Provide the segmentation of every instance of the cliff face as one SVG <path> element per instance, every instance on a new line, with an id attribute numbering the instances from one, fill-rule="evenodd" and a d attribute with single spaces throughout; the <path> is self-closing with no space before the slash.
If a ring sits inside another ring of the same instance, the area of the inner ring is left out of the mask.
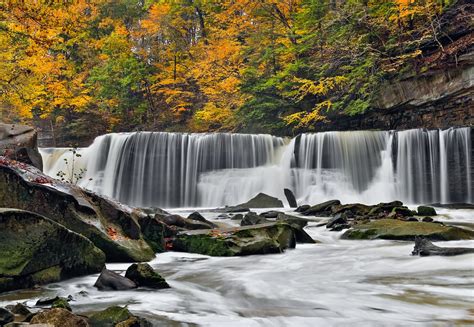
<path id="1" fill-rule="evenodd" d="M 443 128 L 462 126 L 474 126 L 474 66 L 473 62 L 474 52 L 462 59 L 464 60 L 470 59 L 470 64 L 433 72 L 420 76 L 396 82 L 382 86 L 382 90 L 375 103 L 375 109 L 362 115 L 333 117 L 329 123 L 318 126 L 318 130 L 396 129 L 423 128 Z"/>

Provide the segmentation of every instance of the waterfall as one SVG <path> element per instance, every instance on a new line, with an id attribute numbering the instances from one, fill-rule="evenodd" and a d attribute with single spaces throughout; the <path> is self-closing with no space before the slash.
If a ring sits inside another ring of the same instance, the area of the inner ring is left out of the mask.
<path id="1" fill-rule="evenodd" d="M 368 131 L 334 132 L 303 134 L 289 141 L 272 135 L 228 134 L 224 133 L 202 134 L 192 134 L 149 132 L 110 134 L 98 137 L 90 147 L 79 150 L 80 156 L 75 161 L 75 169 L 84 169 L 85 174 L 78 184 L 131 205 L 147 207 L 211 207 L 241 203 L 261 192 L 284 199 L 283 188 L 292 188 L 300 203 L 316 203 L 336 197 L 343 202 L 374 203 L 398 199 L 408 203 L 437 203 L 464 202 L 473 203 L 471 127 L 443 130 Z M 55 177 L 58 171 L 71 175 L 72 152 L 67 149 L 42 149 L 46 173 Z"/>

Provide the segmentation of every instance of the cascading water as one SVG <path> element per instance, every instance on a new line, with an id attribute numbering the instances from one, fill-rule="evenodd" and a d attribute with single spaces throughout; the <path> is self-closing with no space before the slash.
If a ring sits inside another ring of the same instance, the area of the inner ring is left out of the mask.
<path id="1" fill-rule="evenodd" d="M 337 198 L 344 202 L 374 203 L 399 199 L 409 203 L 462 202 L 473 203 L 471 128 L 452 128 L 447 130 L 363 131 L 304 134 L 288 142 L 281 138 L 268 135 L 226 134 L 222 133 L 208 134 L 153 133 L 147 132 L 105 135 L 97 138 L 90 147 L 81 150 L 82 156 L 75 161 L 76 169 L 84 168 L 88 171 L 79 183 L 83 186 L 131 205 L 140 206 L 180 207 L 187 206 L 219 206 L 244 202 L 258 193 L 263 192 L 283 199 L 283 187 L 292 188 L 301 203 L 317 203 L 328 199 Z M 71 152 L 64 149 L 55 150 L 43 149 L 45 172 L 54 177 L 59 170 L 71 175 Z"/>

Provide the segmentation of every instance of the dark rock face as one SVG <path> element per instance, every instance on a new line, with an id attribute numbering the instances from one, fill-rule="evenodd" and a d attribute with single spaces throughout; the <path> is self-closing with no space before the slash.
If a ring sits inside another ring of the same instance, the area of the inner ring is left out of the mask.
<path id="1" fill-rule="evenodd" d="M 126 272 L 125 277 L 131 280 L 140 286 L 158 289 L 168 288 L 170 287 L 163 277 L 156 273 L 150 265 L 145 263 L 141 263 L 137 264 L 134 264 L 129 267 Z"/>
<path id="2" fill-rule="evenodd" d="M 269 223 L 253 226 L 248 226 L 237 228 L 224 228 L 217 230 L 210 230 L 192 231 L 179 233 L 173 241 L 173 250 L 178 251 L 196 253 L 214 256 L 234 256 L 260 254 L 281 253 L 286 249 L 295 247 L 295 235 L 294 230 L 289 224 L 283 223 Z"/>
<path id="3" fill-rule="evenodd" d="M 31 320 L 31 324 L 45 324 L 49 326 L 77 327 L 90 327 L 86 319 L 82 317 L 75 315 L 67 310 L 62 308 L 54 308 L 52 309 L 43 311 L 35 315 Z"/>
<path id="4" fill-rule="evenodd" d="M 243 226 L 248 226 L 262 224 L 270 222 L 264 217 L 263 217 L 252 212 L 251 212 L 247 214 L 246 214 L 242 220 L 240 225 Z"/>
<path id="5" fill-rule="evenodd" d="M 307 226 L 308 220 L 304 219 L 305 218 L 296 217 L 282 213 L 280 213 L 277 218 L 277 222 L 278 221 L 284 222 L 288 224 L 294 229 L 295 237 L 297 243 L 316 243 L 309 234 L 308 235 L 304 229 Z"/>
<path id="6" fill-rule="evenodd" d="M 307 205 L 302 205 L 298 207 L 297 208 L 295 211 L 296 212 L 302 213 L 308 210 L 311 206 L 306 204 Z"/>
<path id="7" fill-rule="evenodd" d="M 125 262 L 148 261 L 154 257 L 154 252 L 147 243 L 143 240 L 140 226 L 137 221 L 144 213 L 122 205 L 114 201 L 84 190 L 74 185 L 54 180 L 33 167 L 13 162 L 4 157 L 0 157 L 0 207 L 17 208 L 30 211 L 44 216 L 89 239 L 106 254 L 107 262 Z"/>
<path id="8" fill-rule="evenodd" d="M 439 128 L 443 129 L 451 127 L 474 126 L 474 103 L 472 95 L 474 88 L 472 77 L 474 71 L 472 51 L 459 57 L 457 67 L 448 67 L 444 69 L 429 72 L 399 81 L 389 81 L 387 85 L 380 87 L 381 91 L 371 110 L 366 113 L 352 116 L 338 115 L 328 118 L 329 122 L 316 124 L 316 129 L 322 131 L 333 130 L 367 130 L 378 129 L 383 130 L 421 128 Z"/>
<path id="9" fill-rule="evenodd" d="M 194 212 L 190 214 L 187 219 L 190 220 L 198 221 L 206 224 L 207 225 L 212 227 L 213 228 L 217 226 L 213 223 L 209 221 L 198 212 Z"/>
<path id="10" fill-rule="evenodd" d="M 449 247 L 438 247 L 431 243 L 428 239 L 421 237 L 415 237 L 415 244 L 414 249 L 411 255 L 430 256 L 434 255 L 445 256 L 452 256 L 466 254 L 470 253 L 474 253 L 474 248 Z"/>
<path id="11" fill-rule="evenodd" d="M 94 286 L 95 287 L 100 290 L 127 290 L 137 288 L 137 286 L 135 282 L 112 271 L 105 269 L 103 269 Z"/>
<path id="12" fill-rule="evenodd" d="M 42 170 L 43 165 L 42 162 L 42 158 L 37 147 L 37 133 L 35 129 L 31 127 L 22 125 L 0 123 L 0 154 L 9 158 L 15 160 L 34 166 Z"/>
<path id="13" fill-rule="evenodd" d="M 380 219 L 364 223 L 355 225 L 343 234 L 341 238 L 346 239 L 379 239 L 402 240 L 409 240 L 413 241 L 417 236 L 421 236 L 427 239 L 435 241 L 463 240 L 474 239 L 474 231 L 467 230 L 456 227 L 433 223 L 404 221 L 397 219 Z"/>
<path id="14" fill-rule="evenodd" d="M 332 228 L 337 225 L 346 224 L 347 224 L 347 217 L 345 213 L 337 213 L 333 218 L 329 219 L 329 220 L 326 225 L 326 228 Z"/>
<path id="15" fill-rule="evenodd" d="M 437 214 L 436 210 L 432 207 L 426 206 L 418 206 L 417 210 L 417 214 L 421 216 L 436 216 Z"/>
<path id="16" fill-rule="evenodd" d="M 338 200 L 331 200 L 324 202 L 310 207 L 310 208 L 301 213 L 307 216 L 311 215 L 318 216 L 327 216 L 331 214 L 332 212 L 332 207 L 340 205 L 342 203 Z"/>
<path id="17" fill-rule="evenodd" d="M 0 308 L 0 326 L 3 326 L 13 321 L 14 319 L 14 314 L 11 312 L 3 308 Z"/>
<path id="18" fill-rule="evenodd" d="M 0 260 L 0 291 L 5 291 L 22 288 L 27 288 L 37 284 L 43 284 L 53 282 L 72 277 L 99 272 L 105 265 L 105 254 L 86 238 L 71 231 L 51 220 L 33 213 L 14 209 L 0 209 L 0 252 L 3 256 Z"/>
<path id="19" fill-rule="evenodd" d="M 297 208 L 297 202 L 294 193 L 289 189 L 285 188 L 284 191 L 285 196 L 291 208 Z"/>

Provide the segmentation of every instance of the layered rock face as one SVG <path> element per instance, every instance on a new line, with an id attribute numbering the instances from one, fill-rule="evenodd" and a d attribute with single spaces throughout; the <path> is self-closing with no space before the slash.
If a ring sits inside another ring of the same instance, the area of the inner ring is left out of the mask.
<path id="1" fill-rule="evenodd" d="M 42 158 L 37 147 L 37 133 L 35 129 L 31 127 L 23 125 L 9 124 L 0 123 L 0 155 L 32 165 L 42 170 Z"/>

